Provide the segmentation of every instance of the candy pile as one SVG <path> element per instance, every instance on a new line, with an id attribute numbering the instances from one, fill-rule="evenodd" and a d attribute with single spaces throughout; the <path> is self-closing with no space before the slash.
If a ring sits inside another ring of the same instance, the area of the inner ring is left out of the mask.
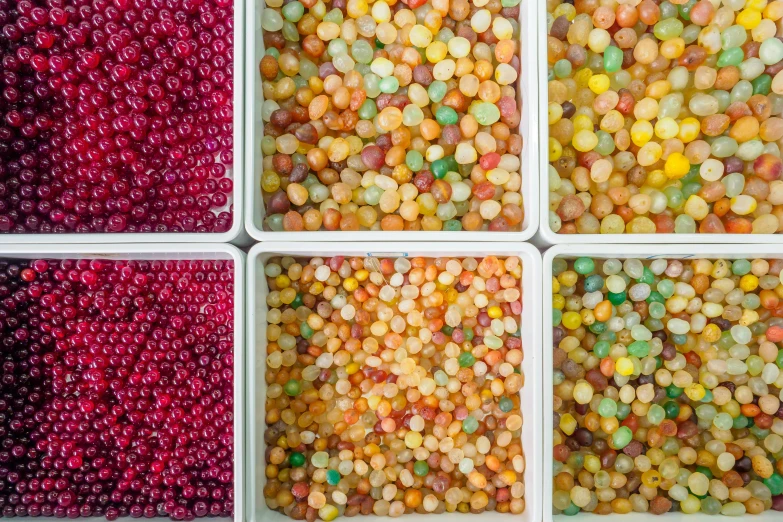
<path id="1" fill-rule="evenodd" d="M 553 263 L 554 479 L 553 505 L 555 512 L 573 516 L 582 510 L 599 514 L 638 512 L 671 512 L 737 515 L 783 509 L 783 408 L 781 402 L 783 351 L 778 348 L 783 340 L 783 260 L 628 260 L 579 258 L 571 262 L 558 257 Z"/>
<path id="2" fill-rule="evenodd" d="M 0 467 L 0 512 L 3 518 L 31 516 L 70 518 L 102 516 L 111 521 L 123 516 L 185 520 L 207 516 L 232 516 L 234 511 L 233 466 L 233 262 L 222 261 L 0 260 Z"/>
<path id="3" fill-rule="evenodd" d="M 519 0 L 409 0 L 393 3 L 362 0 L 293 0 L 267 0 L 261 21 L 266 54 L 259 64 L 263 88 L 263 166 L 261 188 L 267 215 L 263 227 L 272 231 L 358 230 L 495 231 L 520 230 L 523 219 L 520 166 L 522 139 L 518 133 L 521 116 L 516 87 L 520 72 Z"/>
<path id="4" fill-rule="evenodd" d="M 233 0 L 0 0 L 0 233 L 181 232 L 226 232 L 231 226 L 233 136 Z"/>
<path id="5" fill-rule="evenodd" d="M 522 266 L 518 258 L 425 258 L 273 258 L 264 266 L 269 286 L 267 319 L 265 468 L 265 504 L 297 520 L 332 520 L 338 516 L 373 515 L 399 516 L 405 513 L 483 512 L 488 511 L 519 513 L 525 510 L 523 474 L 526 465 L 520 438 L 523 421 L 519 393 L 525 382 L 520 368 L 524 357 L 520 336 Z"/>
<path id="6" fill-rule="evenodd" d="M 779 38 L 783 9 L 782 0 L 639 0 L 624 2 L 546 0 L 548 29 L 547 52 L 549 67 L 549 227 L 559 233 L 757 233 L 770 234 L 783 230 L 783 166 L 779 142 L 783 136 L 783 41 Z"/>

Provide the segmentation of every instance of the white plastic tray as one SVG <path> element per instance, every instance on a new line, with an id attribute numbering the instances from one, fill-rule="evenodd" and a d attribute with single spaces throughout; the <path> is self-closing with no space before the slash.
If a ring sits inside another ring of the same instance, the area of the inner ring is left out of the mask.
<path id="1" fill-rule="evenodd" d="M 234 0 L 234 71 L 233 78 L 234 95 L 233 118 L 234 133 L 233 140 L 233 165 L 227 170 L 233 182 L 233 190 L 225 210 L 233 204 L 233 215 L 232 226 L 227 232 L 193 233 L 189 232 L 175 233 L 91 233 L 41 234 L 0 234 L 0 243 L 4 242 L 22 244 L 49 244 L 53 243 L 68 244 L 99 243 L 183 243 L 191 242 L 218 243 L 235 242 L 240 245 L 248 241 L 242 238 L 243 232 L 244 154 L 245 150 L 244 139 L 245 87 L 244 81 L 245 51 L 245 25 L 242 19 L 245 8 L 245 0 Z M 249 0 L 250 5 L 257 0 Z"/>
<path id="2" fill-rule="evenodd" d="M 445 513 L 439 516 L 445 521 L 458 518 L 486 521 L 496 517 L 514 518 L 522 522 L 541 522 L 541 505 L 542 456 L 541 445 L 541 333 L 540 298 L 541 258 L 539 252 L 528 244 L 491 243 L 475 244 L 440 243 L 411 243 L 387 244 L 374 242 L 364 243 L 316 243 L 266 242 L 253 246 L 248 255 L 248 312 L 247 317 L 248 337 L 248 370 L 247 381 L 251 387 L 248 393 L 248 474 L 246 495 L 249 500 L 246 510 L 248 522 L 289 522 L 289 517 L 267 508 L 264 497 L 265 471 L 264 454 L 266 447 L 263 437 L 265 422 L 264 400 L 266 389 L 264 375 L 266 360 L 266 299 L 268 288 L 263 266 L 270 257 L 283 255 L 298 256 L 332 256 L 336 255 L 389 257 L 410 256 L 436 257 L 441 256 L 465 257 L 490 255 L 505 256 L 519 256 L 523 264 L 523 304 L 521 336 L 525 355 L 522 365 L 526 380 L 520 394 L 523 417 L 522 442 L 526 460 L 526 469 L 524 474 L 526 510 L 520 515 L 485 512 L 479 515 L 455 513 Z M 402 517 L 406 522 L 431 522 L 437 515 L 410 514 Z M 372 515 L 355 518 L 372 522 L 378 522 L 390 519 Z"/>
<path id="3" fill-rule="evenodd" d="M 546 56 L 547 26 L 545 0 L 540 0 L 538 14 L 536 31 L 540 53 L 538 76 L 539 104 L 539 151 L 538 155 L 540 179 L 540 226 L 538 236 L 543 246 L 561 244 L 619 243 L 628 244 L 704 244 L 729 243 L 751 244 L 763 242 L 783 243 L 783 234 L 677 234 L 673 233 L 663 234 L 563 234 L 554 232 L 549 225 L 549 183 L 548 173 L 549 163 L 548 142 L 549 136 L 548 113 L 548 64 Z"/>
<path id="4" fill-rule="evenodd" d="M 261 114 L 263 95 L 258 67 L 264 51 L 261 23 L 261 14 L 264 8 L 264 0 L 249 0 L 247 4 L 246 85 L 248 116 L 246 122 L 245 225 L 250 236 L 259 241 L 343 241 L 348 237 L 354 240 L 376 240 L 380 238 L 390 241 L 528 241 L 539 227 L 538 191 L 540 171 L 539 156 L 541 135 L 539 119 L 541 112 L 534 109 L 539 102 L 539 73 L 533 64 L 538 63 L 537 49 L 545 50 L 546 46 L 541 47 L 539 40 L 533 37 L 539 31 L 537 22 L 540 0 L 521 0 L 520 21 L 522 38 L 521 59 L 521 72 L 517 85 L 517 93 L 522 102 L 520 131 L 523 141 L 523 149 L 521 155 L 521 166 L 524 218 L 521 231 L 497 232 L 440 231 L 436 232 L 416 231 L 353 231 L 349 232 L 331 231 L 273 232 L 262 229 L 265 212 L 260 186 L 262 158 L 261 141 L 263 134 L 263 124 Z M 547 121 L 545 109 L 543 123 Z"/>
<path id="5" fill-rule="evenodd" d="M 738 248 L 716 245 L 613 245 L 610 251 L 603 245 L 591 244 L 582 245 L 556 245 L 545 252 L 543 262 L 544 267 L 543 304 L 543 384 L 544 388 L 543 421 L 544 460 L 548 463 L 544 466 L 543 491 L 543 522 L 566 522 L 587 519 L 594 521 L 603 519 L 607 516 L 616 521 L 624 518 L 632 519 L 636 522 L 704 522 L 715 520 L 715 516 L 700 513 L 694 514 L 673 513 L 662 515 L 632 512 L 626 515 L 598 515 L 590 513 L 580 513 L 574 516 L 560 515 L 553 515 L 552 503 L 553 485 L 552 459 L 553 449 L 553 424 L 552 343 L 552 263 L 556 256 L 571 260 L 585 255 L 596 259 L 609 259 L 614 258 L 622 260 L 629 258 L 650 259 L 662 258 L 669 259 L 726 259 L 783 258 L 783 245 L 751 245 L 743 248 L 744 252 L 737 252 Z M 756 515 L 745 515 L 745 519 L 761 522 L 780 521 L 781 515 L 775 511 L 766 511 Z"/>
<path id="6" fill-rule="evenodd" d="M 244 322 L 245 254 L 233 246 L 220 244 L 182 243 L 165 246 L 128 244 L 124 245 L 110 244 L 104 245 L 82 244 L 75 243 L 63 245 L 0 244 L 0 259 L 35 259 L 40 258 L 69 259 L 150 260 L 233 260 L 235 293 L 234 300 L 234 512 L 234 518 L 218 517 L 208 519 L 220 522 L 242 522 L 245 517 L 245 499 L 244 494 L 246 466 L 245 439 L 245 379 Z M 89 522 L 105 522 L 105 517 L 79 517 L 78 520 Z M 23 517 L 31 522 L 44 522 L 51 521 L 53 517 Z M 152 517 L 151 522 L 171 522 L 170 517 Z M 134 520 L 130 517 L 120 517 L 120 521 Z M 195 520 L 208 520 L 202 517 Z"/>

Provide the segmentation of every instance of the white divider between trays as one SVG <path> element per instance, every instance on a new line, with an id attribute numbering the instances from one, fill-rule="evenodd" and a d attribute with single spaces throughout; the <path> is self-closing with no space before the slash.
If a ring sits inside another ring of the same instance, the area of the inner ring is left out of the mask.
<path id="1" fill-rule="evenodd" d="M 263 96 L 259 71 L 259 63 L 265 52 L 261 24 L 264 0 L 248 0 L 246 14 L 246 77 L 247 115 L 245 131 L 246 160 L 245 165 L 245 226 L 251 237 L 258 241 L 345 241 L 347 236 L 354 240 L 375 240 L 379 238 L 390 241 L 480 241 L 485 242 L 528 241 L 539 228 L 539 178 L 546 170 L 540 171 L 540 150 L 546 151 L 546 145 L 541 145 L 540 140 L 546 141 L 546 134 L 541 135 L 541 125 L 547 123 L 546 110 L 540 111 L 540 96 L 546 97 L 546 91 L 539 95 L 540 64 L 537 57 L 540 47 L 540 39 L 532 36 L 538 34 L 539 3 L 544 0 L 521 0 L 519 22 L 521 29 L 521 73 L 517 81 L 517 93 L 522 112 L 519 132 L 522 137 L 521 169 L 524 218 L 521 231 L 507 232 L 427 231 L 331 231 L 273 232 L 262 229 L 265 211 L 260 188 L 262 165 L 261 140 L 263 136 L 263 122 L 261 116 Z"/>
<path id="2" fill-rule="evenodd" d="M 600 515 L 589 513 L 579 513 L 575 516 L 553 515 L 552 501 L 553 487 L 553 470 L 551 465 L 553 452 L 553 408 L 552 349 L 553 341 L 552 328 L 552 263 L 555 258 L 563 258 L 570 260 L 585 256 L 597 259 L 620 259 L 637 258 L 642 260 L 661 259 L 752 259 L 756 258 L 775 259 L 783 258 L 783 245 L 768 245 L 752 244 L 740 249 L 735 246 L 710 244 L 684 245 L 629 245 L 623 244 L 607 246 L 596 244 L 579 244 L 575 245 L 556 245 L 545 252 L 543 260 L 543 382 L 543 449 L 545 461 L 543 483 L 543 522 L 567 522 L 581 519 L 600 520 L 608 516 L 613 520 L 631 516 L 635 522 L 706 522 L 716 517 L 700 513 L 693 514 L 673 513 L 662 515 L 639 513 Z M 746 515 L 747 519 L 760 522 L 780 522 L 780 513 L 773 511 L 766 511 L 756 515 Z"/>
<path id="3" fill-rule="evenodd" d="M 246 470 L 245 443 L 245 351 L 244 346 L 245 294 L 245 264 L 246 254 L 232 245 L 201 243 L 177 243 L 165 246 L 152 244 L 90 244 L 76 243 L 56 245 L 12 244 L 0 244 L 0 259 L 36 259 L 40 258 L 61 259 L 151 260 L 232 260 L 234 264 L 234 386 L 234 518 L 214 517 L 208 518 L 217 522 L 245 522 L 245 479 Z M 32 522 L 51 522 L 52 517 L 28 517 L 24 520 Z M 80 521 L 105 522 L 105 517 L 78 517 Z M 154 517 L 148 520 L 155 522 L 171 522 L 170 517 Z M 132 520 L 130 516 L 118 520 Z"/>
<path id="4" fill-rule="evenodd" d="M 263 269 L 264 263 L 271 257 L 286 255 L 294 257 L 368 256 L 389 257 L 437 257 L 442 256 L 465 257 L 492 255 L 501 256 L 519 256 L 523 264 L 522 296 L 523 304 L 521 332 L 525 358 L 522 365 L 526 384 L 520 391 L 521 408 L 523 416 L 522 441 L 526 462 L 524 477 L 526 509 L 520 516 L 490 512 L 479 514 L 443 513 L 440 517 L 480 519 L 485 522 L 494 517 L 515 517 L 522 522 L 540 522 L 542 514 L 541 505 L 542 455 L 541 434 L 541 332 L 540 328 L 541 258 L 538 250 L 528 244 L 494 243 L 467 244 L 450 242 L 444 243 L 313 243 L 265 242 L 253 246 L 248 255 L 247 365 L 248 369 L 247 381 L 251 388 L 248 393 L 247 467 L 248 471 L 246 496 L 249 500 L 246 508 L 247 522 L 286 522 L 290 520 L 287 516 L 269 509 L 264 501 L 263 488 L 265 481 L 264 443 L 266 382 L 264 376 L 266 361 L 266 298 L 268 290 Z M 408 522 L 427 522 L 437 515 L 409 514 L 401 518 Z M 372 515 L 357 517 L 357 519 L 379 522 L 389 518 Z"/>
<path id="5" fill-rule="evenodd" d="M 220 211 L 228 211 L 230 205 L 233 205 L 233 218 L 231 228 L 226 232 L 190 233 L 101 233 L 33 234 L 0 234 L 0 244 L 5 242 L 28 245 L 65 244 L 76 246 L 84 244 L 139 243 L 229 243 L 244 245 L 251 243 L 244 229 L 243 209 L 244 205 L 244 156 L 245 150 L 244 137 L 245 105 L 245 25 L 242 17 L 245 11 L 245 0 L 234 0 L 234 42 L 233 85 L 234 89 L 233 110 L 233 163 L 230 168 L 233 189 L 226 208 Z M 258 0 L 247 0 L 248 5 Z"/>

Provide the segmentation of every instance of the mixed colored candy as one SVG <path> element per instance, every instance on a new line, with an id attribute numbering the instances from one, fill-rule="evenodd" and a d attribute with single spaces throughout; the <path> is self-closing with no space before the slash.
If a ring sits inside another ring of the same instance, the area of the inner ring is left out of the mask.
<path id="1" fill-rule="evenodd" d="M 628 2 L 589 0 L 547 0 L 547 28 L 549 151 L 549 226 L 554 232 L 574 234 L 729 233 L 773 234 L 783 230 L 783 168 L 779 143 L 783 135 L 783 42 L 780 38 L 783 0 L 636 0 Z"/>
<path id="2" fill-rule="evenodd" d="M 520 437 L 523 423 L 519 393 L 526 381 L 521 369 L 524 353 L 520 337 L 522 265 L 519 258 L 352 258 L 339 257 L 307 259 L 271 258 L 264 268 L 269 286 L 265 378 L 268 386 L 265 401 L 265 484 L 263 490 L 267 506 L 297 520 L 332 520 L 339 516 L 374 515 L 397 517 L 406 513 L 430 513 L 499 511 L 519 514 L 525 510 L 525 459 Z"/>
<path id="3" fill-rule="evenodd" d="M 735 515 L 754 514 L 771 509 L 783 512 L 783 408 L 780 403 L 783 386 L 783 259 L 726 260 L 600 259 L 586 257 L 573 260 L 556 258 L 553 263 L 553 333 L 554 457 L 553 509 L 557 514 L 650 512 L 656 514 L 671 512 Z"/>
<path id="4" fill-rule="evenodd" d="M 521 108 L 516 87 L 520 73 L 519 0 L 408 0 L 397 2 L 357 0 L 293 0 L 268 0 L 261 16 L 265 53 L 259 65 L 263 89 L 263 161 L 260 186 L 266 214 L 264 229 L 275 231 L 359 230 L 492 231 L 520 230 L 524 217 L 521 192 Z"/>

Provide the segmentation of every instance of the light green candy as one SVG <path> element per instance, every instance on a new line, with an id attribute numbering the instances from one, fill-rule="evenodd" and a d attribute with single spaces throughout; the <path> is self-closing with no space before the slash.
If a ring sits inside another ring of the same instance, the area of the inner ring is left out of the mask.
<path id="1" fill-rule="evenodd" d="M 721 46 L 724 50 L 732 48 L 741 47 L 747 40 L 747 32 L 745 28 L 739 25 L 733 25 L 724 30 L 721 34 Z"/>
<path id="2" fill-rule="evenodd" d="M 744 176 L 740 173 L 733 173 L 724 177 L 721 181 L 726 188 L 726 197 L 733 198 L 740 194 L 744 188 L 745 182 Z"/>
<path id="3" fill-rule="evenodd" d="M 500 120 L 500 113 L 499 109 L 495 104 L 487 102 L 480 102 L 471 106 L 471 113 L 480 125 L 485 126 L 491 125 Z"/>
<path id="4" fill-rule="evenodd" d="M 311 458 L 311 464 L 317 468 L 326 468 L 328 464 L 329 456 L 327 452 L 323 451 L 318 451 L 313 454 Z"/>
<path id="5" fill-rule="evenodd" d="M 727 413 L 723 412 L 716 415 L 713 420 L 713 424 L 719 429 L 724 430 L 728 430 L 732 428 L 733 422 L 732 416 Z"/>
<path id="6" fill-rule="evenodd" d="M 327 50 L 328 55 L 332 57 L 342 54 L 347 54 L 348 50 L 347 43 L 341 38 L 337 38 L 332 40 L 328 43 Z"/>
<path id="7" fill-rule="evenodd" d="M 683 23 L 679 20 L 675 18 L 669 18 L 656 23 L 654 27 L 654 34 L 659 40 L 664 41 L 679 37 L 682 34 L 684 27 Z"/>
<path id="8" fill-rule="evenodd" d="M 282 11 L 284 17 L 289 21 L 295 23 L 299 21 L 302 17 L 304 13 L 304 7 L 302 3 L 298 1 L 295 1 L 290 3 L 283 6 Z"/>
<path id="9" fill-rule="evenodd" d="M 759 57 L 765 65 L 773 65 L 783 59 L 783 42 L 782 42 L 776 38 L 769 38 L 762 42 L 759 51 Z"/>
<path id="10" fill-rule="evenodd" d="M 283 27 L 283 19 L 279 12 L 272 9 L 267 9 L 263 11 L 261 19 L 262 28 L 267 31 L 280 31 Z"/>
<path id="11" fill-rule="evenodd" d="M 499 338 L 493 335 L 489 335 L 484 337 L 484 343 L 488 348 L 493 349 L 498 349 L 502 347 L 503 341 Z"/>
<path id="12" fill-rule="evenodd" d="M 657 404 L 653 404 L 649 409 L 647 414 L 647 418 L 650 423 L 654 425 L 658 425 L 664 420 L 665 416 L 665 410 L 661 406 Z"/>
<path id="13" fill-rule="evenodd" d="M 323 19 L 326 22 L 333 22 L 340 26 L 344 22 L 344 18 L 341 9 L 334 8 L 325 15 Z"/>
<path id="14" fill-rule="evenodd" d="M 711 152 L 714 157 L 719 158 L 725 158 L 735 155 L 739 147 L 739 146 L 735 139 L 727 136 L 721 136 L 714 140 L 711 146 Z"/>
<path id="15" fill-rule="evenodd" d="M 372 62 L 373 52 L 372 48 L 368 42 L 364 40 L 358 40 L 352 45 L 351 52 L 351 56 L 358 62 L 364 64 L 368 64 Z"/>

